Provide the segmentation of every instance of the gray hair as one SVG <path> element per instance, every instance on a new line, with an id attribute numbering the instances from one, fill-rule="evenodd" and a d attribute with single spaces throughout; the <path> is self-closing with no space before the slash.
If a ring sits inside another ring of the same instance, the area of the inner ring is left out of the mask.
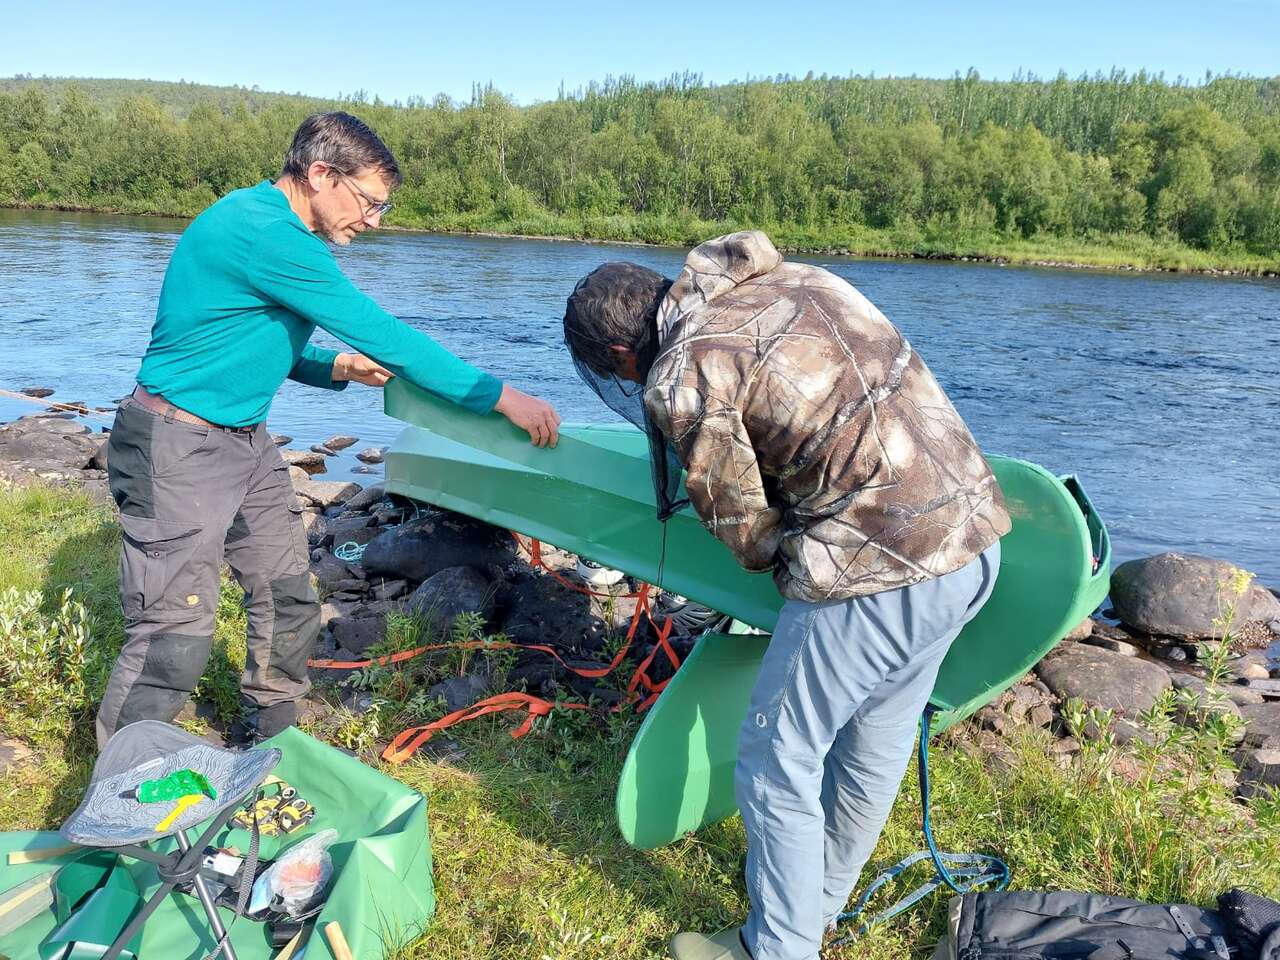
<path id="1" fill-rule="evenodd" d="M 352 176 L 371 169 L 377 171 L 389 186 L 398 187 L 404 179 L 391 152 L 369 126 L 359 119 L 345 112 L 336 111 L 314 114 L 306 118 L 298 128 L 284 160 L 282 175 L 305 181 L 311 164 L 323 161 L 340 174 Z"/>

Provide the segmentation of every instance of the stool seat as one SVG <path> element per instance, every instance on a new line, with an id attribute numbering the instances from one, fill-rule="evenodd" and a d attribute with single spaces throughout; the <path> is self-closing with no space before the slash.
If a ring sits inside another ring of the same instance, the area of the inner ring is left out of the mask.
<path id="1" fill-rule="evenodd" d="M 122 727 L 111 737 L 98 758 L 82 802 L 59 829 L 62 836 L 70 842 L 89 847 L 109 847 L 153 841 L 191 828 L 242 802 L 247 794 L 261 784 L 283 755 L 278 749 L 229 750 L 217 747 L 173 725 L 145 719 Z M 144 781 L 163 778 L 185 768 L 201 773 L 215 790 L 216 798 L 205 797 L 185 809 L 161 830 L 156 827 L 165 822 L 180 801 L 140 803 L 132 793 Z"/>

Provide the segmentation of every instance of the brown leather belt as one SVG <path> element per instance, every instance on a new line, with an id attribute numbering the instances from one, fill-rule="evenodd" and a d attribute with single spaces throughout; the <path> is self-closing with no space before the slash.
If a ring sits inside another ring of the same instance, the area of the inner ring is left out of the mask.
<path id="1" fill-rule="evenodd" d="M 175 420 L 190 424 L 237 432 L 248 433 L 252 432 L 257 428 L 257 424 L 239 427 L 228 427 L 209 421 L 172 404 L 160 395 L 151 393 L 139 385 L 135 389 L 131 396 L 139 405 L 161 416 L 170 416 Z"/>

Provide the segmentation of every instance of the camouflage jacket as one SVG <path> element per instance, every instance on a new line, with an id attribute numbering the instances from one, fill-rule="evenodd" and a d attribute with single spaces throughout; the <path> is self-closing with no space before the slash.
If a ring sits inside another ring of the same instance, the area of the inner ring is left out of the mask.
<path id="1" fill-rule="evenodd" d="M 752 231 L 716 238 L 693 249 L 658 312 L 660 350 L 647 377 L 644 401 L 651 418 L 670 439 L 687 471 L 688 496 L 703 522 L 749 570 L 773 570 L 778 589 L 786 598 L 817 602 L 888 591 L 952 572 L 965 565 L 1011 529 L 999 487 L 969 430 L 921 358 L 881 312 L 847 282 L 819 267 L 785 262 L 764 233 Z"/>

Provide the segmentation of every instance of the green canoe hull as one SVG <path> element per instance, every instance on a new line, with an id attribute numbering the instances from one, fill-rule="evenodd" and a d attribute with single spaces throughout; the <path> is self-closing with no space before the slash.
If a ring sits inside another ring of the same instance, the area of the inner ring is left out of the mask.
<path id="1" fill-rule="evenodd" d="M 400 434 L 386 455 L 386 490 L 463 513 L 538 538 L 653 583 L 662 567 L 662 586 L 720 611 L 757 630 L 771 632 L 783 601 L 768 575 L 743 572 L 727 548 L 707 532 L 690 509 L 668 521 L 663 564 L 663 526 L 656 521 L 646 441 L 633 427 L 565 426 L 557 449 L 538 449 L 499 415 L 473 415 L 398 380 L 387 386 L 386 412 L 412 425 Z M 936 732 L 969 715 L 1008 688 L 1104 599 L 1109 588 L 1110 546 L 1105 526 L 1075 478 L 1058 478 L 1037 465 L 1010 458 L 988 457 L 1005 497 L 1014 528 L 1003 540 L 1001 569 L 994 595 L 956 641 L 942 667 L 932 697 Z M 768 637 L 730 634 L 705 637 L 647 715 L 631 749 L 618 790 L 619 823 L 626 840 L 639 847 L 653 847 L 734 812 L 732 773 L 737 733 Z"/>

